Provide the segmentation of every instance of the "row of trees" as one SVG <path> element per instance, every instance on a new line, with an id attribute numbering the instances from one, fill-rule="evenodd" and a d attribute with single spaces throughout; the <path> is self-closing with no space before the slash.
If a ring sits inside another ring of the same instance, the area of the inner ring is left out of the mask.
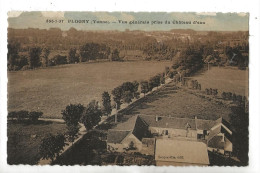
<path id="1" fill-rule="evenodd" d="M 129 103 L 135 98 L 139 98 L 140 93 L 138 91 L 139 83 L 136 81 L 132 82 L 125 82 L 121 85 L 117 87 L 112 90 L 113 99 L 116 105 L 116 110 L 120 109 L 121 104 L 124 103 Z"/>
<path id="2" fill-rule="evenodd" d="M 27 121 L 28 123 L 28 121 L 32 123 L 34 123 L 38 121 L 38 120 L 43 114 L 42 112 L 38 112 L 34 111 L 30 112 L 22 110 L 20 111 L 13 111 L 8 113 L 8 119 L 11 120 L 15 120 L 19 123 Z"/>
<path id="3" fill-rule="evenodd" d="M 91 43 L 87 43 L 81 46 L 77 52 L 77 48 L 70 48 L 67 56 L 58 54 L 50 59 L 49 56 L 51 52 L 49 48 L 31 47 L 28 51 L 28 55 L 21 55 L 19 54 L 21 47 L 19 43 L 9 43 L 8 46 L 8 70 L 12 71 L 32 69 L 40 67 L 56 66 L 56 65 L 76 63 L 80 62 L 84 62 L 92 60 L 103 59 L 108 59 L 112 61 L 121 61 L 119 54 L 120 53 L 118 49 L 115 49 L 111 52 L 110 48 L 103 44 Z"/>
<path id="4" fill-rule="evenodd" d="M 247 102 L 248 100 L 246 96 L 237 95 L 237 94 L 229 92 L 222 92 L 222 93 L 221 95 L 224 100 L 233 100 L 231 101 L 238 102 L 244 104 L 244 102 Z"/>
<path id="5" fill-rule="evenodd" d="M 150 91 L 152 91 L 153 88 L 160 86 L 160 85 L 165 83 L 165 73 L 161 73 L 163 74 L 158 74 L 153 77 L 152 77 L 147 81 L 148 80 L 144 80 L 140 82 L 141 88 L 141 93 L 145 94 L 144 95 Z"/>
<path id="6" fill-rule="evenodd" d="M 205 91 L 206 94 L 209 95 L 214 95 L 214 96 L 218 95 L 218 89 L 206 88 Z"/>

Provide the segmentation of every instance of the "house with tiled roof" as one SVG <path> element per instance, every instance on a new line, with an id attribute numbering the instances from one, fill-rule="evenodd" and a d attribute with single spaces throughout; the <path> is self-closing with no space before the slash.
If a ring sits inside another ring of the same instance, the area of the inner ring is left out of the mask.
<path id="1" fill-rule="evenodd" d="M 142 120 L 138 115 L 132 117 L 127 121 L 123 123 L 118 124 L 114 129 L 110 129 L 108 132 L 107 139 L 107 151 L 114 152 L 118 152 L 131 151 L 135 152 L 138 151 L 140 152 L 142 148 L 142 138 L 147 136 L 148 134 L 148 127 L 147 123 Z"/>
<path id="2" fill-rule="evenodd" d="M 221 118 L 214 120 L 210 120 L 198 119 L 196 116 L 194 119 L 188 118 L 181 118 L 166 116 L 161 117 L 157 116 L 145 115 L 135 115 L 127 121 L 123 123 L 118 124 L 116 128 L 109 130 L 107 138 L 107 150 L 110 151 L 122 152 L 131 150 L 140 152 L 144 154 L 153 155 L 159 149 L 157 145 L 157 140 L 167 140 L 168 143 L 175 141 L 185 141 L 184 143 L 194 142 L 198 142 L 202 143 L 206 145 L 209 151 L 215 151 L 223 154 L 232 152 L 232 131 L 228 128 L 228 123 Z M 169 151 L 174 150 L 178 150 L 178 148 L 170 148 Z M 184 145 L 190 145 L 189 143 Z M 151 135 L 149 138 L 149 133 Z"/>

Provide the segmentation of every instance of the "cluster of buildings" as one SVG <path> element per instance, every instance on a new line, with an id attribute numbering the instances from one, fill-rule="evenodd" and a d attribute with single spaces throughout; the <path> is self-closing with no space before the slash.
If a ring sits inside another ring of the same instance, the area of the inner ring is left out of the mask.
<path id="1" fill-rule="evenodd" d="M 224 155 L 229 155 L 232 151 L 233 146 L 231 141 L 232 137 L 232 132 L 229 127 L 229 124 L 222 118 L 215 120 L 210 120 L 198 119 L 196 116 L 194 119 L 188 118 L 179 118 L 167 116 L 159 117 L 160 116 L 142 115 L 134 115 L 125 122 L 118 124 L 115 128 L 108 130 L 107 141 L 107 150 L 110 152 L 139 152 L 146 155 L 153 155 L 157 166 L 170 165 L 176 166 L 197 165 L 210 165 L 208 151 L 217 152 Z"/>

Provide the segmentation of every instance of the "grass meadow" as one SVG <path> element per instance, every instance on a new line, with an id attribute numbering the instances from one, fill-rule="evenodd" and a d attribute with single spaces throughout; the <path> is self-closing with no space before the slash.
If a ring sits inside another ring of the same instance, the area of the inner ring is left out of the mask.
<path id="1" fill-rule="evenodd" d="M 12 122 L 8 122 L 7 126 L 8 128 L 8 132 L 7 137 L 8 135 L 7 150 L 7 156 L 8 154 L 7 160 L 8 164 L 26 164 L 35 165 L 40 159 L 39 151 L 39 147 L 41 143 L 41 140 L 49 133 L 55 134 L 60 133 L 65 133 L 66 131 L 66 127 L 65 123 L 52 122 L 44 121 L 40 121 L 36 124 L 18 123 Z"/>
<path id="2" fill-rule="evenodd" d="M 92 63 L 72 64 L 40 69 L 26 71 L 8 72 L 8 111 L 16 111 L 20 110 L 35 111 L 42 111 L 46 117 L 61 118 L 61 112 L 68 104 L 73 103 L 71 104 L 80 103 L 86 105 L 93 99 L 101 101 L 101 94 L 105 91 L 111 93 L 112 89 L 123 83 L 123 82 L 136 80 L 139 81 L 147 79 L 156 74 L 164 71 L 165 66 L 171 66 L 171 61 L 134 61 L 130 62 L 112 62 Z"/>
<path id="3" fill-rule="evenodd" d="M 213 101 L 209 101 L 208 99 L 202 98 L 190 93 L 185 89 L 177 89 L 173 83 L 170 83 L 148 95 L 139 102 L 134 104 L 133 107 L 126 111 L 126 114 L 131 115 L 140 114 L 166 116 L 178 117 L 183 118 L 193 118 L 196 116 L 202 119 L 207 119 L 214 120 L 222 116 L 224 118 L 228 120 L 229 115 L 231 111 L 229 107 L 219 104 Z"/>
<path id="4" fill-rule="evenodd" d="M 248 69 L 246 70 L 240 70 L 236 68 L 238 67 L 211 67 L 209 71 L 207 70 L 191 78 L 198 80 L 198 81 L 201 85 L 203 91 L 207 88 L 216 88 L 220 94 L 223 92 L 230 92 L 244 96 L 248 96 L 249 90 L 249 83 L 248 79 L 249 79 L 248 75 L 249 75 Z"/>

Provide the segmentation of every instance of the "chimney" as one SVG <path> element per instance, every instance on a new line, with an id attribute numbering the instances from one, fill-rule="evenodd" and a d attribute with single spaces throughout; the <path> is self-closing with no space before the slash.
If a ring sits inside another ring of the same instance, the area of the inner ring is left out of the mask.
<path id="1" fill-rule="evenodd" d="M 156 121 L 157 123 L 159 119 L 157 115 L 156 115 L 155 119 Z"/>
<path id="2" fill-rule="evenodd" d="M 195 116 L 195 127 L 197 131 L 197 116 Z"/>
<path id="3" fill-rule="evenodd" d="M 117 123 L 117 112 L 115 115 L 115 123 Z"/>

